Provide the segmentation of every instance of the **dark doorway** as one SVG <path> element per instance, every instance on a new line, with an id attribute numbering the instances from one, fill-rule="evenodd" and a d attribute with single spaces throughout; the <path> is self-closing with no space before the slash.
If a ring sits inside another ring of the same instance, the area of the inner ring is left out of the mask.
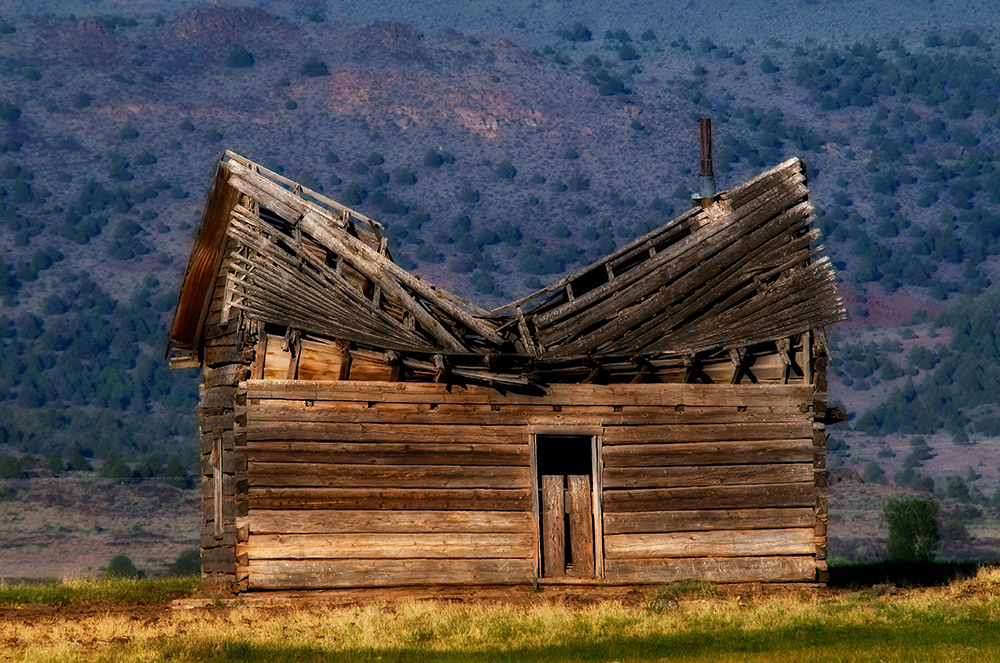
<path id="1" fill-rule="evenodd" d="M 579 435 L 538 435 L 536 439 L 536 465 L 538 474 L 540 530 L 543 577 L 573 576 L 578 577 L 595 577 L 595 558 L 593 492 L 593 437 Z"/>

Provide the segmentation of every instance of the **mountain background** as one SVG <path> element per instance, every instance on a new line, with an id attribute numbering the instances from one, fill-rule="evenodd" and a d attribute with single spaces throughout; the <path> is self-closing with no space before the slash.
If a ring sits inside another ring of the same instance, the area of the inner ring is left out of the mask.
<path id="1" fill-rule="evenodd" d="M 0 506 L 0 577 L 37 577 L 92 572 L 122 551 L 154 573 L 197 542 L 196 431 L 197 371 L 170 372 L 162 358 L 176 295 L 214 168 L 227 148 L 381 220 L 400 264 L 472 300 L 496 306 L 556 280 L 685 210 L 698 173 L 698 118 L 713 120 L 717 182 L 721 190 L 795 155 L 805 160 L 825 246 L 839 271 L 852 320 L 828 330 L 832 355 L 830 397 L 852 415 L 830 435 L 830 554 L 861 560 L 885 553 L 881 503 L 892 496 L 933 494 L 942 506 L 944 555 L 994 560 L 1000 537 L 1000 331 L 996 285 L 1000 278 L 1000 43 L 994 34 L 1000 11 L 987 2 L 811 2 L 570 3 L 238 2 L 0 2 Z"/>

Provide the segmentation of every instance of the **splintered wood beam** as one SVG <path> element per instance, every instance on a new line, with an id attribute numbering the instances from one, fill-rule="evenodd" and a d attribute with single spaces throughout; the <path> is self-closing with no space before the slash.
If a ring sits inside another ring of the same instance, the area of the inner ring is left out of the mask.
<path id="1" fill-rule="evenodd" d="M 523 314 L 520 306 L 515 308 L 515 313 L 517 320 L 519 334 L 522 342 L 527 353 L 533 356 L 538 356 L 539 351 L 533 340 Z"/>
<path id="2" fill-rule="evenodd" d="M 321 194 L 303 186 L 281 175 L 256 164 L 231 151 L 227 150 L 225 154 L 232 161 L 248 169 L 252 165 L 256 168 L 257 174 L 268 176 L 279 182 L 296 187 L 305 195 L 307 195 L 341 213 L 352 214 L 360 220 L 368 224 L 377 234 L 377 229 L 382 228 L 381 224 Z"/>
<path id="3" fill-rule="evenodd" d="M 416 317 L 418 322 L 439 342 L 449 351 L 462 353 L 468 350 L 444 326 L 396 281 L 397 272 L 406 275 L 406 281 L 422 283 L 363 243 L 343 233 L 337 233 L 317 215 L 306 215 L 300 222 L 304 230 L 323 244 L 349 261 Z M 438 305 L 440 298 L 422 285 L 413 290 L 426 297 L 422 290 L 431 294 L 428 298 Z M 453 305 L 445 304 L 446 308 L 458 309 Z M 413 283 L 405 283 L 409 288 Z M 471 316 L 464 314 L 471 320 Z"/>
<path id="4" fill-rule="evenodd" d="M 648 362 L 635 359 L 631 360 L 637 365 L 639 369 L 635 376 L 630 380 L 630 384 L 637 384 L 642 383 L 643 380 L 650 371 L 651 366 Z"/>
<path id="5" fill-rule="evenodd" d="M 572 315 L 583 320 L 585 327 L 650 293 L 663 284 L 725 247 L 732 245 L 747 229 L 754 229 L 807 197 L 809 191 L 799 184 L 786 190 L 781 189 L 769 191 L 740 210 L 727 213 L 717 222 L 708 222 L 707 214 L 702 210 L 691 222 L 699 227 L 690 234 L 643 263 L 599 287 L 579 296 L 573 301 L 539 315 L 534 321 L 537 328 L 553 327 L 553 342 L 563 335 L 556 331 L 558 321 Z M 656 279 L 644 278 L 654 272 L 658 272 Z M 578 320 L 570 319 L 567 324 L 575 325 Z M 705 217 L 702 224 L 697 223 L 700 217 Z"/>
<path id="6" fill-rule="evenodd" d="M 779 358 L 782 366 L 781 379 L 781 384 L 787 384 L 789 376 L 791 361 L 789 356 L 790 344 L 789 339 L 785 338 L 781 338 L 776 341 L 776 346 Z"/>
<path id="7" fill-rule="evenodd" d="M 670 303 L 684 298 L 698 285 L 733 261 L 739 261 L 809 213 L 813 207 L 807 202 L 785 208 L 797 198 L 777 196 L 775 204 L 755 209 L 751 215 L 730 224 L 714 223 L 693 233 L 675 245 L 683 250 L 662 252 L 649 262 L 658 264 L 659 269 L 652 271 L 634 269 L 616 279 L 617 283 L 640 271 L 648 277 L 631 285 L 589 309 L 549 328 L 539 328 L 539 339 L 552 353 L 569 355 L 590 352 L 608 342 L 618 338 L 617 345 L 622 350 L 640 350 L 646 343 L 637 343 L 637 347 L 621 348 L 625 334 L 635 335 L 637 327 L 657 337 L 662 334 L 649 329 L 657 313 L 667 309 Z M 572 341 L 574 335 L 602 322 L 598 328 Z M 540 323 L 540 318 L 535 318 L 536 329 Z M 747 228 L 757 228 L 747 235 Z M 574 303 L 582 301 L 585 297 L 578 297 Z M 562 340 L 561 346 L 551 346 Z"/>
<path id="8" fill-rule="evenodd" d="M 264 261 L 259 256 L 244 265 L 237 256 L 229 265 L 229 270 L 243 273 L 252 287 L 243 297 L 252 300 L 255 315 L 263 315 L 276 306 L 274 322 L 287 325 L 289 315 L 297 315 L 301 323 L 316 318 L 315 310 L 325 312 L 325 319 L 315 319 L 312 325 L 315 331 L 334 329 L 338 331 L 333 336 L 351 335 L 359 333 L 395 339 L 390 343 L 424 347 L 430 350 L 434 347 L 421 337 L 406 332 L 382 311 L 371 307 L 371 302 L 362 296 L 359 290 L 335 275 L 332 269 L 315 261 L 306 252 L 305 259 L 317 270 L 317 274 L 296 269 L 292 255 L 273 250 L 274 243 L 260 242 L 256 236 L 241 231 L 242 214 L 234 212 L 231 230 L 241 243 L 247 243 L 260 254 L 268 256 Z M 288 297 L 289 287 L 298 293 L 293 299 Z M 323 281 L 320 275 L 332 280 L 333 284 Z M 264 294 L 269 304 L 260 300 Z M 354 325 L 353 329 L 346 327 L 344 323 Z"/>
<path id="9" fill-rule="evenodd" d="M 500 346 L 504 345 L 504 339 L 498 335 L 492 326 L 467 312 L 442 295 L 442 290 L 416 277 L 383 256 L 366 244 L 346 234 L 334 232 L 319 214 L 306 214 L 300 222 L 304 230 L 338 254 L 343 255 L 367 273 L 371 269 L 372 275 L 380 284 L 385 282 L 389 276 L 430 302 L 460 323 L 495 345 Z"/>
<path id="10" fill-rule="evenodd" d="M 686 354 L 683 358 L 683 363 L 685 368 L 685 372 L 683 380 L 684 383 L 692 383 L 697 372 L 698 372 L 696 355 L 692 354 Z"/>
<path id="11" fill-rule="evenodd" d="M 282 340 L 281 345 L 282 350 L 290 353 L 288 368 L 286 375 L 286 379 L 291 380 L 297 379 L 301 355 L 301 334 L 298 329 L 288 328 L 285 336 Z"/>
<path id="12" fill-rule="evenodd" d="M 812 375 L 812 354 L 811 331 L 807 331 L 802 334 L 801 340 L 803 351 L 803 364 L 804 380 L 806 384 L 812 384 L 813 380 Z"/>
<path id="13" fill-rule="evenodd" d="M 738 384 L 744 371 L 744 362 L 747 352 L 746 347 L 742 348 L 730 348 L 728 351 L 731 363 L 733 367 L 731 380 L 731 384 Z"/>

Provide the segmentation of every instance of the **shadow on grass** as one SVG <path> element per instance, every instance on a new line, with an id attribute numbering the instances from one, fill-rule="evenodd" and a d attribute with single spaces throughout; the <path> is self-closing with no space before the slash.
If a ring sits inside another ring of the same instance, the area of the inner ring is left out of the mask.
<path id="1" fill-rule="evenodd" d="M 670 660 L 687 661 L 752 660 L 790 660 L 792 656 L 801 663 L 830 660 L 834 653 L 852 660 L 924 660 L 922 653 L 937 651 L 947 660 L 955 650 L 972 648 L 995 652 L 999 647 L 992 624 L 969 618 L 954 619 L 948 622 L 931 615 L 921 615 L 906 622 L 906 629 L 897 623 L 835 625 L 805 624 L 769 629 L 731 627 L 715 625 L 682 633 L 665 633 L 632 637 L 591 635 L 572 638 L 567 643 L 534 647 L 491 647 L 458 651 L 435 649 L 430 642 L 402 648 L 330 650 L 315 646 L 240 641 L 177 643 L 169 644 L 160 652 L 166 659 L 194 663 L 247 663 L 261 661 L 272 663 L 319 663 L 378 660 L 382 663 L 488 663 L 552 663 L 558 661 Z"/>
<path id="2" fill-rule="evenodd" d="M 939 560 L 927 562 L 899 563 L 888 561 L 831 563 L 829 570 L 830 577 L 828 586 L 834 588 L 860 588 L 885 583 L 913 587 L 928 587 L 945 585 L 957 580 L 974 576 L 981 567 L 997 565 L 974 561 Z"/>

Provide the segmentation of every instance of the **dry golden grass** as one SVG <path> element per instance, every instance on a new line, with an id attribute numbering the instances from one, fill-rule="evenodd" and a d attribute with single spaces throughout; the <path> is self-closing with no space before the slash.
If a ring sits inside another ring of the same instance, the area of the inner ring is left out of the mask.
<path id="1" fill-rule="evenodd" d="M 589 660 L 612 661 L 667 660 L 690 661 L 869 661 L 992 661 L 1000 659 L 1000 569 L 987 569 L 972 578 L 937 589 L 906 590 L 894 595 L 874 596 L 872 592 L 786 592 L 738 597 L 676 587 L 680 607 L 658 611 L 648 605 L 628 606 L 611 600 L 577 608 L 545 601 L 545 592 L 526 604 L 492 603 L 452 604 L 439 601 L 408 601 L 333 608 L 312 605 L 290 608 L 263 608 L 237 604 L 181 611 L 164 606 L 82 611 L 31 612 L 32 606 L 5 610 L 0 621 L 0 660 L 33 662 L 257 661 L 496 661 Z"/>

